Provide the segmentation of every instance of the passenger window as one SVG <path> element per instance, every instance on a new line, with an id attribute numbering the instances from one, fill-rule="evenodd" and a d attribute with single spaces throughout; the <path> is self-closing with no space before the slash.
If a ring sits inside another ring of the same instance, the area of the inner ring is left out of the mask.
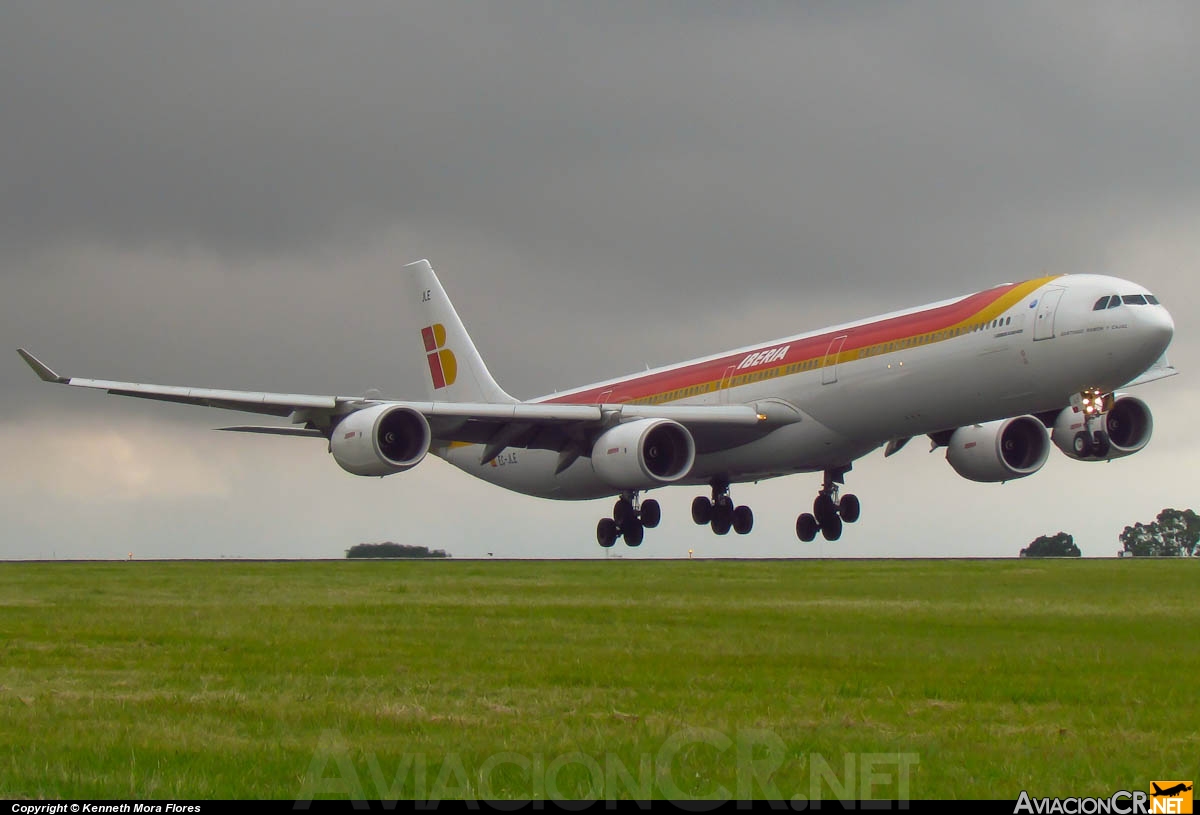
<path id="1" fill-rule="evenodd" d="M 1107 308 L 1110 298 L 1106 296 L 1099 299 L 1094 305 L 1093 310 L 1096 311 L 1103 310 Z"/>
<path id="2" fill-rule="evenodd" d="M 1132 305 L 1145 305 L 1146 301 L 1145 297 L 1139 294 L 1137 295 L 1125 295 L 1122 299 L 1125 304 Z"/>

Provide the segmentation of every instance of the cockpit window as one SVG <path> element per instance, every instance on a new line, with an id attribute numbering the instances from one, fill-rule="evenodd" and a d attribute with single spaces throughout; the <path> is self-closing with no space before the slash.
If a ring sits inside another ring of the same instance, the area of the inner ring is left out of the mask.
<path id="1" fill-rule="evenodd" d="M 1115 308 L 1121 305 L 1121 297 L 1116 295 L 1112 295 L 1109 302 L 1108 306 L 1109 310 Z"/>
<path id="2" fill-rule="evenodd" d="M 1154 295 L 1148 294 L 1145 297 L 1147 302 L 1152 305 L 1158 305 L 1160 304 L 1157 298 Z"/>
<path id="3" fill-rule="evenodd" d="M 1140 294 L 1134 295 L 1125 295 L 1122 299 L 1125 304 L 1132 305 L 1146 305 L 1147 303 L 1145 296 Z"/>
<path id="4" fill-rule="evenodd" d="M 1099 299 L 1094 305 L 1093 310 L 1096 311 L 1103 310 L 1107 308 L 1110 298 L 1106 296 Z"/>

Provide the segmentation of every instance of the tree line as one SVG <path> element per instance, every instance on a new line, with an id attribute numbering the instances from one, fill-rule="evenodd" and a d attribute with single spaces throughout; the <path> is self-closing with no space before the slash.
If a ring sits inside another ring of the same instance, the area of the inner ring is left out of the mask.
<path id="1" fill-rule="evenodd" d="M 1200 557 L 1200 515 L 1190 509 L 1182 510 L 1167 508 L 1160 512 L 1154 521 L 1146 524 L 1139 522 L 1131 526 L 1126 526 L 1119 537 L 1123 548 L 1117 553 L 1124 556 L 1149 557 Z M 1061 531 L 1056 534 L 1040 536 L 1020 551 L 1020 557 L 1081 557 L 1081 552 L 1070 534 Z"/>
<path id="2" fill-rule="evenodd" d="M 431 550 L 427 546 L 402 544 L 391 542 L 381 543 L 361 543 L 353 546 L 346 551 L 346 558 L 446 558 L 450 557 L 443 549 Z"/>

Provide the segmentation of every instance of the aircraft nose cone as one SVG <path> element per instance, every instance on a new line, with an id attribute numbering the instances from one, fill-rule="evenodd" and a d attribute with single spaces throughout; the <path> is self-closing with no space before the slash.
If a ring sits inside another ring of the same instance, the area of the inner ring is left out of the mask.
<path id="1" fill-rule="evenodd" d="M 1165 351 L 1173 338 L 1175 326 L 1173 319 L 1165 307 L 1149 309 L 1147 323 L 1149 339 L 1161 345 L 1161 350 Z"/>

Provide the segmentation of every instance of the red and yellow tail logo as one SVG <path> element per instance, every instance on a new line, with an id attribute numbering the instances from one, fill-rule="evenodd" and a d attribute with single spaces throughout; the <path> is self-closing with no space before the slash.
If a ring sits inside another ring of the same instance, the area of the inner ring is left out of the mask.
<path id="1" fill-rule="evenodd" d="M 444 348 L 446 340 L 446 334 L 444 326 L 439 323 L 423 328 L 421 332 L 433 384 L 435 389 L 440 389 L 455 383 L 457 372 L 457 361 L 453 351 Z"/>

